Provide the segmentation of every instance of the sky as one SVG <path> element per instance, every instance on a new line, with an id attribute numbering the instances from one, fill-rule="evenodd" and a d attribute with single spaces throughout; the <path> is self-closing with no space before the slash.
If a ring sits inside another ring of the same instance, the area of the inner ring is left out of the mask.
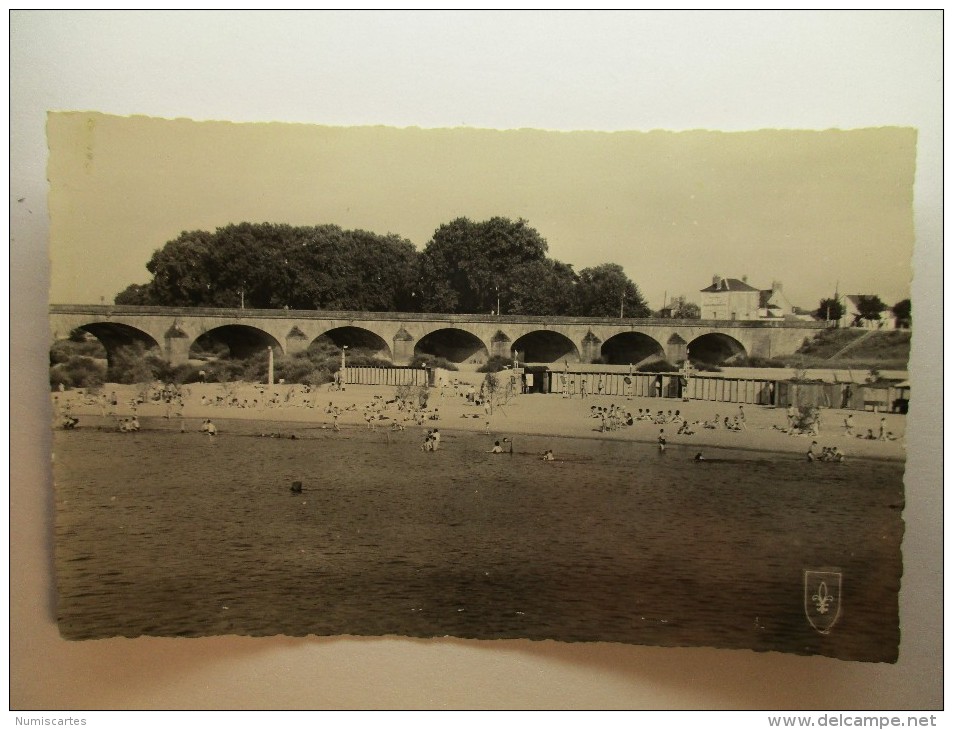
<path id="1" fill-rule="evenodd" d="M 909 296 L 914 233 L 913 199 L 917 130 L 899 127 L 846 130 L 674 131 L 625 132 L 510 130 L 214 122 L 66 112 L 48 118 L 52 303 L 106 303 L 129 284 L 150 279 L 145 266 L 152 252 L 185 230 L 207 230 L 242 221 L 303 225 L 330 224 L 404 236 L 422 250 L 438 226 L 460 216 L 480 221 L 495 216 L 526 219 L 548 241 L 550 256 L 581 269 L 607 262 L 620 263 L 654 309 L 676 295 L 696 301 L 714 275 L 741 278 L 762 289 L 779 280 L 792 303 L 807 308 L 834 294 L 876 293 L 889 305 Z"/>

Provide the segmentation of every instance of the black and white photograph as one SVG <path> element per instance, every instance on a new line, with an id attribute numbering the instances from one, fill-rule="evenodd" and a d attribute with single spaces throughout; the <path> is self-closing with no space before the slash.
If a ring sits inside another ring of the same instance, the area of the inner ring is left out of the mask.
<path id="1" fill-rule="evenodd" d="M 911 545 L 910 507 L 941 488 L 943 477 L 910 479 L 911 436 L 925 427 L 914 352 L 918 236 L 917 193 L 924 131 L 908 119 L 839 125 L 717 123 L 594 125 L 416 123 L 408 119 L 228 119 L 143 108 L 48 108 L 44 118 L 48 275 L 45 401 L 47 461 L 48 616 L 58 641 L 71 648 L 174 641 L 176 648 L 204 642 L 301 642 L 317 649 L 329 642 L 409 642 L 415 652 L 445 645 L 534 652 L 650 651 L 664 663 L 696 650 L 743 661 L 827 662 L 862 673 L 903 663 L 903 596 L 922 556 Z M 39 204 L 13 182 L 10 210 L 21 217 Z M 382 13 L 297 15 L 352 26 Z M 429 23 L 471 16 L 422 13 Z M 544 12 L 539 19 L 558 26 L 568 15 Z M 297 14 L 263 13 L 274 22 Z"/>
<path id="2" fill-rule="evenodd" d="M 52 393 L 58 619 L 63 637 L 345 634 L 547 639 L 788 651 L 863 661 L 895 661 L 899 642 L 904 437 L 911 388 L 906 370 L 913 319 L 909 294 L 915 132 L 908 129 L 807 132 L 566 133 L 322 128 L 202 123 L 66 114 L 50 116 Z M 90 258 L 114 262 L 108 269 L 86 265 Z"/>

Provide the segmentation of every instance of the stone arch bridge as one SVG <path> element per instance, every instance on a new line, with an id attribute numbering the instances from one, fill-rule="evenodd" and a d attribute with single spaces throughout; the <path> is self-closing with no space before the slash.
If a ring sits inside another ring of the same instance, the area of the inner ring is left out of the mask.
<path id="1" fill-rule="evenodd" d="M 510 358 L 516 353 L 522 363 L 590 363 L 599 358 L 611 364 L 634 364 L 661 356 L 675 364 L 688 356 L 708 362 L 722 362 L 735 354 L 770 357 L 793 354 L 806 338 L 812 338 L 826 324 L 814 322 L 547 317 L 513 315 L 435 314 L 193 308 L 103 305 L 50 305 L 50 320 L 53 340 L 66 338 L 75 329 L 83 329 L 101 340 L 110 358 L 117 348 L 135 343 L 157 349 L 173 366 L 189 361 L 191 352 L 209 345 L 227 346 L 233 356 L 243 357 L 272 347 L 276 354 L 302 352 L 321 340 L 342 347 L 369 350 L 400 365 L 408 364 L 417 354 L 432 354 L 459 363 L 479 364 L 494 355 Z"/>

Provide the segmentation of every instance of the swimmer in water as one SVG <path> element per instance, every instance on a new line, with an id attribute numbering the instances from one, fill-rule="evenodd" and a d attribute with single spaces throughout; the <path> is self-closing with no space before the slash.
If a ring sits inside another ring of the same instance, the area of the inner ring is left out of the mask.
<path id="1" fill-rule="evenodd" d="M 503 450 L 501 446 L 499 441 L 496 441 L 492 449 L 486 453 L 491 453 L 496 454 L 503 453 Z"/>
<path id="2" fill-rule="evenodd" d="M 542 458 L 543 461 L 554 461 L 554 457 L 553 453 L 551 449 L 544 451 Z"/>
<path id="3" fill-rule="evenodd" d="M 694 461 L 703 461 L 706 459 L 705 458 L 701 452 L 698 452 L 694 457 Z"/>
<path id="4" fill-rule="evenodd" d="M 658 438 L 658 447 L 660 452 L 665 450 L 666 443 L 666 439 L 664 433 L 664 429 L 660 429 L 660 432 Z"/>

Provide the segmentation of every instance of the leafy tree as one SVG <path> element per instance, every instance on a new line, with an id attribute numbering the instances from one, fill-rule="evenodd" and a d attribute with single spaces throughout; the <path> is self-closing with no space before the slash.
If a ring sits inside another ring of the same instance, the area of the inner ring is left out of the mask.
<path id="1" fill-rule="evenodd" d="M 486 221 L 474 222 L 466 218 L 458 218 L 438 228 L 422 253 L 420 270 L 421 310 L 461 313 L 484 313 L 495 311 L 498 299 L 504 312 L 511 311 L 509 306 L 514 295 L 514 282 L 526 279 L 526 268 L 545 264 L 548 245 L 541 235 L 522 218 L 515 222 L 498 216 Z"/>
<path id="2" fill-rule="evenodd" d="M 514 273 L 507 288 L 506 295 L 507 305 L 505 311 L 510 314 L 543 315 L 564 315 L 576 311 L 576 290 L 578 278 L 570 265 L 548 259 L 544 261 L 534 262 L 522 267 Z"/>
<path id="3" fill-rule="evenodd" d="M 861 320 L 878 321 L 881 319 L 881 314 L 888 309 L 887 305 L 883 303 L 877 295 L 859 295 L 856 304 L 857 310 L 854 325 L 858 326 Z"/>
<path id="4" fill-rule="evenodd" d="M 120 305 L 147 305 L 152 304 L 151 294 L 152 290 L 149 284 L 131 284 L 125 289 L 114 297 L 114 303 Z"/>
<path id="5" fill-rule="evenodd" d="M 146 266 L 153 278 L 146 284 L 132 284 L 114 297 L 117 304 L 141 305 L 353 310 L 358 311 L 421 311 L 463 313 L 503 312 L 512 314 L 617 316 L 623 297 L 626 316 L 648 316 L 648 309 L 639 291 L 617 264 L 603 264 L 577 275 L 570 265 L 548 258 L 546 240 L 525 221 L 496 217 L 478 223 L 462 217 L 440 226 L 420 254 L 411 242 L 391 233 L 385 236 L 359 230 L 344 230 L 335 225 L 299 226 L 265 223 L 239 223 L 208 231 L 186 231 L 154 253 Z"/>
<path id="6" fill-rule="evenodd" d="M 817 319 L 827 321 L 838 321 L 842 319 L 846 309 L 837 297 L 820 299 L 819 306 L 815 311 L 814 315 Z"/>
<path id="7" fill-rule="evenodd" d="M 617 317 L 623 314 L 627 317 L 637 318 L 651 316 L 651 311 L 645 302 L 638 288 L 625 274 L 621 266 L 613 263 L 607 263 L 591 268 L 583 269 L 579 274 L 579 283 L 577 287 L 577 312 L 580 316 L 603 317 Z"/>
<path id="8" fill-rule="evenodd" d="M 897 321 L 898 326 L 904 328 L 909 328 L 912 324 L 912 317 L 911 300 L 908 298 L 896 303 L 892 308 L 892 312 Z"/>
<path id="9" fill-rule="evenodd" d="M 336 226 L 294 227 L 287 225 L 242 223 L 217 229 L 213 234 L 205 231 L 184 232 L 154 253 L 146 267 L 154 276 L 148 285 L 132 285 L 116 296 L 116 303 L 227 307 L 315 309 L 319 308 L 392 311 L 411 308 L 417 253 L 411 243 L 394 235 L 382 236 L 362 231 L 346 231 Z"/>

